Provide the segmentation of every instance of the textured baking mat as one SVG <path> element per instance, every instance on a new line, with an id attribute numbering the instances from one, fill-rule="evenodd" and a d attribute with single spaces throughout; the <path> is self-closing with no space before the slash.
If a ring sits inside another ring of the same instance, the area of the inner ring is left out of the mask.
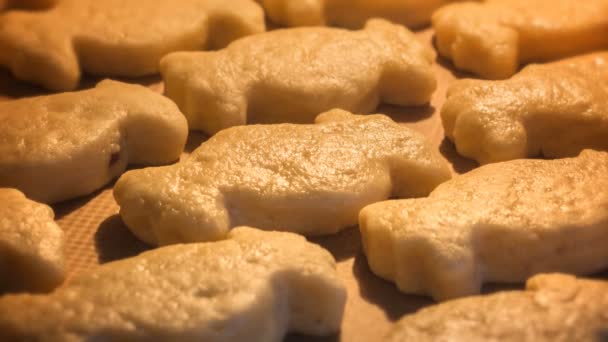
<path id="1" fill-rule="evenodd" d="M 289 335 L 287 341 L 379 341 L 393 323 L 405 314 L 411 313 L 424 306 L 432 304 L 428 298 L 400 294 L 394 285 L 379 278 L 372 274 L 362 253 L 360 237 L 356 226 L 335 235 L 310 240 L 328 249 L 338 261 L 338 273 L 347 286 L 348 296 L 342 329 L 339 335 L 320 338 L 312 338 L 307 336 Z M 69 279 L 76 274 L 96 267 L 100 264 L 136 255 L 151 248 L 134 237 L 123 224 L 118 214 L 118 207 L 112 196 L 112 183 L 104 188 L 88 196 L 53 206 L 60 226 L 65 230 L 67 241 L 65 246 Z M 464 173 L 474 168 L 476 164 L 457 155 L 451 143 L 445 141 L 438 111 L 444 101 L 447 86 L 460 75 L 454 72 L 439 59 L 436 68 L 439 84 L 430 106 L 414 108 L 381 107 L 377 112 L 385 113 L 397 121 L 425 134 L 439 149 L 452 166 L 455 173 Z M 5 73 L 0 73 L 0 98 L 11 98 L 36 95 L 42 91 L 17 82 Z M 191 132 L 184 157 L 205 140 L 205 135 Z M 162 85 L 157 77 L 136 80 L 136 81 L 162 93 Z M 432 31 L 426 30 L 418 33 L 419 38 L 427 44 L 431 44 Z M 93 86 L 98 80 L 86 80 L 82 88 Z M 491 292 L 503 288 L 485 287 L 484 292 Z"/>

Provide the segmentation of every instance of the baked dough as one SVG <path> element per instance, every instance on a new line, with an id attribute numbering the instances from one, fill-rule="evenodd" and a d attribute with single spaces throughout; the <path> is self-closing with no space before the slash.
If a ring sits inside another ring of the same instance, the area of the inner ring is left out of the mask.
<path id="1" fill-rule="evenodd" d="M 362 209 L 359 220 L 364 249 L 373 272 L 381 277 L 395 282 L 401 291 L 408 293 L 429 294 L 437 301 L 479 293 L 483 282 L 521 282 L 535 274 L 545 272 L 565 272 L 579 274 L 589 274 L 608 267 L 608 153 L 586 150 L 575 158 L 555 160 L 519 160 L 487 165 L 455 178 L 439 186 L 427 198 L 391 201 L 373 204 Z"/>
<path id="2" fill-rule="evenodd" d="M 576 0 L 488 0 L 482 3 L 468 2 L 448 5 L 433 13 L 432 21 L 436 36 L 436 44 L 440 55 L 452 60 L 457 68 L 469 71 L 488 79 L 504 79 L 514 74 L 522 63 L 546 61 L 600 49 L 608 48 L 608 0 L 587 0 L 583 2 Z"/>
<path id="3" fill-rule="evenodd" d="M 366 205 L 395 196 L 402 197 L 425 196 L 439 184 L 451 177 L 449 168 L 437 150 L 422 135 L 396 123 L 384 115 L 355 116 L 340 109 L 320 114 L 315 125 L 284 124 L 240 126 L 222 131 L 196 149 L 188 159 L 172 166 L 135 170 L 125 173 L 114 186 L 114 193 L 123 220 L 138 238 L 153 245 L 222 239 L 234 226 L 249 225 L 268 230 L 283 230 L 308 235 L 330 234 L 356 224 L 359 210 Z"/>
<path id="4" fill-rule="evenodd" d="M 384 340 L 388 342 L 409 341 L 501 341 L 510 342 L 533 341 L 541 342 L 568 341 L 586 341 L 591 342 L 600 341 L 600 332 L 608 326 L 608 316 L 605 311 L 608 306 L 608 283 L 604 281 L 581 279 L 561 274 L 545 274 L 536 276 L 528 281 L 525 291 L 507 291 L 485 296 L 472 297 L 451 301 L 427 308 L 401 319 Z"/>
<path id="5" fill-rule="evenodd" d="M 585 148 L 608 150 L 608 51 L 573 58 L 545 65 L 531 65 L 507 81 L 484 81 L 462 80 L 452 85 L 441 113 L 446 135 L 454 142 L 459 153 L 483 163 L 538 156 L 553 157 L 575 156 Z"/>
<path id="6" fill-rule="evenodd" d="M 321 27 L 278 30 L 240 39 L 219 52 L 180 52 L 171 54 L 161 60 L 161 72 L 164 78 L 167 96 L 174 100 L 187 117 L 191 129 L 199 129 L 211 134 L 232 126 L 249 123 L 312 122 L 317 114 L 335 108 L 339 108 L 359 113 L 372 113 L 381 101 L 397 105 L 420 105 L 428 103 L 437 84 L 432 68 L 434 53 L 405 28 L 379 19 L 370 21 L 362 32 Z"/>
<path id="7" fill-rule="evenodd" d="M 346 291 L 336 272 L 334 259 L 327 251 L 295 234 L 259 231 L 251 228 L 238 228 L 229 233 L 229 240 L 211 243 L 177 245 L 153 250 L 132 258 L 106 264 L 74 278 L 65 286 L 48 295 L 8 295 L 0 298 L 0 312 L 9 313 L 0 316 L 0 339 L 4 341 L 30 340 L 43 341 L 281 341 L 287 331 L 316 335 L 332 334 L 339 330 L 346 298 Z"/>
<path id="8" fill-rule="evenodd" d="M 61 283 L 65 276 L 63 248 L 64 242 L 64 234 L 62 230 L 53 220 L 54 214 L 51 208 L 43 204 L 29 200 L 18 190 L 0 187 L 0 293 L 22 291 L 30 291 L 41 292 L 50 291 Z"/>
<path id="9" fill-rule="evenodd" d="M 236 38 L 265 31 L 264 14 L 260 6 L 252 0 L 179 0 L 179 5 L 173 0 L 62 0 L 49 11 L 10 11 L 0 16 L 0 65 L 10 68 L 16 78 L 38 84 L 55 91 L 74 90 L 79 83 L 81 70 L 92 75 L 136 77 L 157 73 L 159 60 L 169 52 L 223 47 Z"/>
<path id="10" fill-rule="evenodd" d="M 257 0 L 264 8 L 268 17 L 274 22 L 283 26 L 309 26 L 328 25 L 345 27 L 353 29 L 362 27 L 369 18 L 376 17 L 385 18 L 412 28 L 416 28 L 427 25 L 430 21 L 431 15 L 438 8 L 454 0 L 384 0 L 380 1 L 370 0 Z"/>
<path id="11" fill-rule="evenodd" d="M 18 188 L 30 198 L 41 202 L 52 203 L 88 194 L 100 188 L 125 170 L 127 163 L 154 165 L 169 163 L 178 159 L 184 147 L 188 132 L 186 120 L 172 101 L 147 88 L 113 81 L 102 81 L 93 89 L 83 91 L 0 102 L 0 186 Z"/>

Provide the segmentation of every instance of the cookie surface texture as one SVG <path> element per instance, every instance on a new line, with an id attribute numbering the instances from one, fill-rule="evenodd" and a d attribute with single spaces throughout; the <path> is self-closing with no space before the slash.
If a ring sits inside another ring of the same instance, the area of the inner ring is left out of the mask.
<path id="1" fill-rule="evenodd" d="M 356 224 L 359 210 L 366 205 L 395 196 L 406 197 L 425 196 L 439 184 L 451 177 L 449 168 L 437 150 L 420 134 L 395 122 L 383 115 L 354 115 L 341 110 L 334 110 L 319 115 L 315 125 L 284 124 L 240 126 L 222 131 L 200 146 L 184 161 L 171 166 L 129 171 L 119 179 L 114 189 L 114 197 L 119 205 L 122 219 L 137 237 L 151 245 L 223 239 L 233 226 L 248 225 L 269 230 L 283 230 L 308 235 L 330 234 Z"/>
<path id="2" fill-rule="evenodd" d="M 294 234 L 261 231 L 243 227 L 232 231 L 228 240 L 211 243 L 176 245 L 149 251 L 135 257 L 106 264 L 72 279 L 69 284 L 48 295 L 11 295 L 0 298 L 0 312 L 11 312 L 11 315 L 0 315 L 0 336 L 3 340 L 74 341 L 109 340 L 116 341 L 142 341 L 146 340 L 185 341 L 281 341 L 287 331 L 315 335 L 333 334 L 339 330 L 346 298 L 346 291 L 335 270 L 335 261 L 330 253 Z"/>
<path id="3" fill-rule="evenodd" d="M 514 74 L 522 63 L 542 62 L 601 49 L 608 49 L 608 0 L 590 0 L 583 3 L 576 0 L 490 0 L 480 3 L 467 2 L 448 5 L 433 13 L 432 23 L 436 33 L 436 44 L 440 54 L 453 61 L 457 68 L 469 71 L 488 79 L 505 79 Z"/>
<path id="4" fill-rule="evenodd" d="M 428 24 L 433 12 L 440 7 L 453 1 L 447 0 L 385 0 L 381 1 L 365 0 L 258 0 L 263 6 L 269 19 L 278 25 L 291 27 L 298 26 L 310 26 L 327 25 L 343 27 L 354 29 L 363 27 L 366 21 L 373 17 L 380 17 L 413 28 L 418 28 Z"/>
<path id="5" fill-rule="evenodd" d="M 54 91 L 74 90 L 78 85 L 82 72 L 95 75 L 108 76 L 137 77 L 158 73 L 158 65 L 161 58 L 169 52 L 223 47 L 233 40 L 248 35 L 263 32 L 265 28 L 263 9 L 252 0 L 180 0 L 178 7 L 174 0 L 147 0 L 143 2 L 136 0 L 61 0 L 57 5 L 46 11 L 8 11 L 0 16 L 0 65 L 9 68 L 16 78 L 37 84 Z"/>
<path id="6" fill-rule="evenodd" d="M 442 121 L 447 137 L 455 143 L 458 152 L 483 164 L 514 159 L 543 156 L 553 158 L 575 156 L 586 148 L 608 150 L 608 63 L 608 51 L 576 57 L 543 65 L 530 65 L 507 81 L 485 81 L 463 80 L 455 82 L 449 90 L 446 101 L 441 111 Z"/>
<path id="7" fill-rule="evenodd" d="M 0 294 L 7 292 L 19 292 L 23 291 L 44 292 L 50 291 L 61 283 L 65 277 L 64 258 L 64 232 L 54 221 L 54 214 L 52 209 L 46 205 L 29 200 L 22 193 L 15 189 L 0 188 Z"/>
<path id="8" fill-rule="evenodd" d="M 484 282 L 507 283 L 523 282 L 532 275 L 548 272 L 564 272 L 578 274 L 590 274 L 608 267 L 608 251 L 605 247 L 608 236 L 608 153 L 584 150 L 579 157 L 556 160 L 518 160 L 487 165 L 455 178 L 439 186 L 426 198 L 381 202 L 366 207 L 361 211 L 359 221 L 365 253 L 372 271 L 381 277 L 396 283 L 399 289 L 406 293 L 429 294 L 437 301 L 479 293 Z"/>
<path id="9" fill-rule="evenodd" d="M 585 341 L 590 342 L 601 341 L 600 334 L 608 325 L 606 310 L 608 306 L 608 283 L 604 281 L 577 278 L 562 274 L 542 274 L 532 278 L 527 282 L 526 291 L 507 291 L 485 296 L 470 297 L 447 302 L 424 309 L 415 314 L 407 316 L 399 321 L 386 338 L 386 342 L 413 341 L 487 341 L 496 340 L 512 342 L 527 341 Z"/>
<path id="10" fill-rule="evenodd" d="M 176 102 L 188 119 L 190 128 L 213 134 L 228 127 L 250 123 L 312 123 L 317 114 L 336 108 L 358 113 L 372 113 L 381 102 L 397 105 L 422 105 L 428 103 L 436 87 L 436 79 L 431 67 L 434 59 L 434 52 L 417 40 L 414 34 L 403 27 L 378 19 L 369 21 L 364 30 L 354 31 L 323 27 L 314 27 L 278 30 L 241 39 L 216 52 L 181 52 L 170 54 L 160 62 L 167 96 Z"/>
<path id="11" fill-rule="evenodd" d="M 102 81 L 95 88 L 88 90 L 2 102 L 0 104 L 0 186 L 17 188 L 25 193 L 29 198 L 46 203 L 53 203 L 88 194 L 98 189 L 123 172 L 128 164 L 157 165 L 169 163 L 178 159 L 184 147 L 188 131 L 187 122 L 174 103 L 163 96 L 145 87 L 112 81 Z"/>

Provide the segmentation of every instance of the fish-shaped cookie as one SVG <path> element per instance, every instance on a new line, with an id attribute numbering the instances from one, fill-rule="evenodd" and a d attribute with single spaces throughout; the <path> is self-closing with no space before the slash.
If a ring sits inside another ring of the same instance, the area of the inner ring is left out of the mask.
<path id="1" fill-rule="evenodd" d="M 77 86 L 82 73 L 106 76 L 137 77 L 157 73 L 159 60 L 169 52 L 222 47 L 240 37 L 265 31 L 264 12 L 254 0 L 180 0 L 178 5 L 174 0 L 62 0 L 47 11 L 9 11 L 0 15 L 0 65 L 10 69 L 16 78 L 40 85 L 54 91 L 74 90 Z"/>
<path id="2" fill-rule="evenodd" d="M 440 114 L 447 137 L 455 143 L 458 152 L 483 164 L 513 159 L 543 156 L 552 158 L 574 156 L 586 148 L 608 150 L 608 52 L 602 52 L 572 58 L 543 65 L 530 65 L 507 81 L 491 81 L 460 80 L 452 85 Z"/>
<path id="3" fill-rule="evenodd" d="M 422 105 L 428 103 L 436 87 L 436 80 L 432 67 L 434 51 L 417 40 L 416 36 L 405 28 L 379 19 L 369 20 L 364 30 L 356 31 L 323 27 L 313 27 L 278 30 L 239 39 L 224 49 L 212 52 L 179 52 L 168 55 L 160 62 L 167 96 L 174 100 L 187 117 L 190 129 L 202 130 L 211 134 L 232 126 L 249 123 L 312 122 L 318 113 L 337 108 L 359 113 L 372 113 L 381 101 L 397 105 Z"/>
<path id="4" fill-rule="evenodd" d="M 4 341 L 35 340 L 40 341 L 281 341 L 287 331 L 315 335 L 335 334 L 340 328 L 346 297 L 346 289 L 338 277 L 335 267 L 335 261 L 329 252 L 295 234 L 274 232 L 265 232 L 252 228 L 242 227 L 232 231 L 227 240 L 207 243 L 176 245 L 152 250 L 135 257 L 102 265 L 88 272 L 76 276 L 65 286 L 48 295 L 9 295 L 0 298 L 0 337 Z"/>
<path id="5" fill-rule="evenodd" d="M 264 8 L 268 17 L 275 23 L 284 26 L 309 26 L 328 25 L 352 28 L 361 28 L 368 19 L 375 17 L 383 18 L 414 28 L 421 27 L 429 23 L 432 13 L 442 6 L 455 0 L 336 0 L 257 0 Z"/>
<path id="6" fill-rule="evenodd" d="M 0 102 L 0 186 L 17 188 L 25 193 L 29 198 L 46 203 L 52 203 L 88 194 L 100 188 L 123 172 L 128 164 L 161 165 L 177 160 L 183 150 L 188 132 L 186 120 L 175 104 L 160 94 L 142 86 L 102 80 L 95 88 L 82 91 Z"/>
<path id="7" fill-rule="evenodd" d="M 587 0 L 583 2 L 575 0 L 488 0 L 480 3 L 470 2 L 451 4 L 440 9 L 433 14 L 432 21 L 436 36 L 436 44 L 440 55 L 452 60 L 457 68 L 470 71 L 485 78 L 494 79 L 508 78 L 516 72 L 520 65 L 525 63 L 547 61 L 601 49 L 608 49 L 608 0 Z"/>
<path id="8" fill-rule="evenodd" d="M 590 342 L 603 341 L 600 337 L 608 329 L 608 316 L 606 312 L 608 305 L 608 282 L 599 280 L 584 279 L 562 274 L 542 274 L 528 280 L 525 291 L 506 291 L 484 296 L 468 297 L 443 303 L 423 309 L 414 314 L 406 316 L 399 321 L 384 340 L 388 342 L 426 341 L 499 341 L 512 342 L 531 341 L 542 342 L 565 341 L 586 341 Z"/>
<path id="9" fill-rule="evenodd" d="M 46 205 L 29 200 L 19 190 L 8 188 L 0 188 L 0 293 L 26 291 L 45 292 L 51 290 L 63 282 L 65 275 L 63 247 L 64 243 L 64 231 L 53 221 L 54 215 L 53 210 Z"/>
<path id="10" fill-rule="evenodd" d="M 407 293 L 428 294 L 438 301 L 479 293 L 484 282 L 510 283 L 523 281 L 536 273 L 559 272 L 587 274 L 601 270 L 608 266 L 608 168 L 608 152 L 585 150 L 578 157 L 555 160 L 517 160 L 486 165 L 451 180 L 439 186 L 426 198 L 389 201 L 366 206 L 361 212 L 359 220 L 364 249 L 372 271 L 381 277 L 395 282 L 400 290 Z"/>
<path id="11" fill-rule="evenodd" d="M 114 196 L 119 206 L 122 219 L 135 235 L 145 242 L 155 245 L 223 239 L 234 226 L 249 225 L 268 230 L 283 230 L 308 235 L 330 234 L 356 224 L 359 210 L 366 205 L 395 196 L 402 197 L 425 196 L 438 185 L 452 177 L 449 168 L 437 149 L 420 134 L 381 115 L 354 115 L 341 110 L 334 110 L 318 115 L 315 125 L 284 124 L 240 126 L 221 131 L 199 147 L 185 160 L 171 166 L 128 171 L 117 182 L 114 188 Z"/>

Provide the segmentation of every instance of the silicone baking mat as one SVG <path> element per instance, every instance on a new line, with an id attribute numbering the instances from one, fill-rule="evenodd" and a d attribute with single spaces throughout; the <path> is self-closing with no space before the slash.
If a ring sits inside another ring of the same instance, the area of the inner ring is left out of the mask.
<path id="1" fill-rule="evenodd" d="M 391 283 L 382 280 L 371 273 L 361 249 L 360 235 L 356 226 L 335 235 L 310 240 L 327 248 L 337 258 L 339 275 L 344 281 L 348 290 L 348 299 L 345 312 L 342 330 L 339 335 L 320 338 L 292 335 L 288 336 L 287 341 L 378 341 L 387 332 L 392 323 L 404 315 L 432 303 L 428 298 L 401 294 Z M 68 279 L 74 275 L 96 267 L 100 264 L 132 256 L 151 248 L 135 238 L 123 224 L 118 214 L 118 208 L 112 196 L 112 183 L 91 195 L 54 206 L 57 222 L 65 230 L 67 238 L 66 249 Z M 452 71 L 447 63 L 439 59 L 436 68 L 439 85 L 430 106 L 415 108 L 402 108 L 383 106 L 377 111 L 389 115 L 395 120 L 423 133 L 435 144 L 452 166 L 454 173 L 464 173 L 475 167 L 475 163 L 460 157 L 455 153 L 453 145 L 445 140 L 438 112 L 444 100 L 447 87 L 455 79 L 462 76 Z M 1 73 L 0 78 L 0 93 L 4 99 L 39 94 L 41 90 L 31 88 L 14 80 L 7 73 Z M 204 135 L 191 132 L 184 157 L 206 139 Z M 162 93 L 162 84 L 159 79 L 154 77 L 141 80 L 124 80 L 146 85 Z M 427 44 L 432 44 L 432 31 L 426 30 L 418 33 L 418 37 Z M 92 86 L 99 80 L 86 80 L 83 88 Z M 485 292 L 496 290 L 496 287 L 486 287 Z"/>

